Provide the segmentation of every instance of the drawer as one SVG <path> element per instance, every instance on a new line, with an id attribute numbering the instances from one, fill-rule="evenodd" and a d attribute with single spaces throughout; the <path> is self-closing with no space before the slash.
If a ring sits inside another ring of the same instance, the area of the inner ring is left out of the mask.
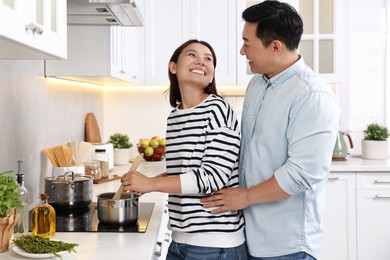
<path id="1" fill-rule="evenodd" d="M 366 173 L 357 173 L 356 186 L 358 190 L 361 189 L 375 189 L 390 190 L 390 172 L 370 172 Z"/>

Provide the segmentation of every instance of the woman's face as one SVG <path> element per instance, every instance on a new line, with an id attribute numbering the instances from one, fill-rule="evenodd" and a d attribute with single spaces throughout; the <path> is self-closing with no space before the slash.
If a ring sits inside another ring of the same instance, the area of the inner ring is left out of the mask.
<path id="1" fill-rule="evenodd" d="M 198 43 L 192 43 L 183 49 L 178 59 L 177 63 L 171 62 L 170 65 L 170 69 L 171 73 L 176 74 L 179 84 L 187 83 L 197 84 L 203 87 L 203 88 L 209 85 L 212 80 L 214 76 L 215 70 L 213 62 L 214 58 L 209 48 L 202 44 Z"/>

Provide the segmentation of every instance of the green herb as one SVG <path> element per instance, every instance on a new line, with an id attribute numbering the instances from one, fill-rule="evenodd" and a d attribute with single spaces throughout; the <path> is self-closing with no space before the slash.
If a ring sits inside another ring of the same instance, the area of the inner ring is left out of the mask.
<path id="1" fill-rule="evenodd" d="M 23 207 L 19 191 L 19 185 L 16 183 L 15 178 L 15 172 L 13 171 L 6 171 L 1 173 L 0 174 L 0 218 L 3 218 L 8 216 L 8 210 L 12 208 L 21 208 Z"/>
<path id="2" fill-rule="evenodd" d="M 119 133 L 114 133 L 116 134 L 111 135 L 108 142 L 113 144 L 113 148 L 123 149 L 126 148 L 130 148 L 132 147 L 132 143 L 129 140 L 129 139 L 128 135 Z"/>
<path id="3" fill-rule="evenodd" d="M 12 240 L 15 245 L 29 253 L 36 254 L 53 254 L 58 257 L 62 259 L 58 252 L 66 251 L 71 252 L 76 252 L 74 247 L 79 245 L 78 244 L 72 243 L 68 243 L 61 241 L 50 240 L 49 238 L 44 238 L 40 236 L 28 235 L 23 235 L 17 237 Z"/>
<path id="4" fill-rule="evenodd" d="M 388 128 L 377 123 L 370 123 L 364 131 L 364 140 L 368 140 L 385 141 L 390 135 Z"/>

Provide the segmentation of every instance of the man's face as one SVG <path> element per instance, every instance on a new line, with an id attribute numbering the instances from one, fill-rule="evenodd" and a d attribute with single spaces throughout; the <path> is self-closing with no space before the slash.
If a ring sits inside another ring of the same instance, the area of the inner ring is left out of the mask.
<path id="1" fill-rule="evenodd" d="M 256 37 L 256 31 L 257 23 L 250 23 L 246 22 L 243 29 L 242 36 L 244 43 L 240 50 L 240 55 L 245 55 L 249 62 L 250 70 L 251 68 L 252 73 L 265 74 L 269 73 L 273 62 L 273 58 L 272 43 L 267 47 L 265 47 L 260 39 Z"/>

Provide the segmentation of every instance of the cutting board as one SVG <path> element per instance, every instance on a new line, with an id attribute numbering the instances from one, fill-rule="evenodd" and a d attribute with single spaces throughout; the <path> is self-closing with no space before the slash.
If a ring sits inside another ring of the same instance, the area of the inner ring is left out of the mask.
<path id="1" fill-rule="evenodd" d="M 101 143 L 101 138 L 99 129 L 97 121 L 95 116 L 94 113 L 88 113 L 86 118 L 85 125 L 85 138 L 86 142 L 95 143 Z"/>

